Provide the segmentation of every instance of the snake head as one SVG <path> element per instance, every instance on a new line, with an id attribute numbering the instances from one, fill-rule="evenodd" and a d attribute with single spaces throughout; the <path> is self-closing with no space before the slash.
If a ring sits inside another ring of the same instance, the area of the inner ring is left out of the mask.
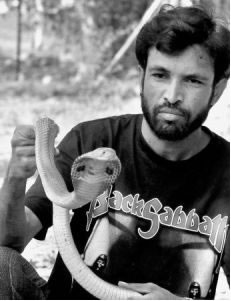
<path id="1" fill-rule="evenodd" d="M 57 136 L 59 132 L 59 128 L 57 124 L 51 119 L 47 117 L 44 117 L 37 120 L 35 128 L 36 132 L 36 137 L 38 137 L 40 136 L 39 133 L 43 133 L 43 138 L 45 132 L 49 138 L 53 143 L 53 139 Z"/>
<path id="2" fill-rule="evenodd" d="M 118 176 L 121 170 L 121 164 L 114 150 L 110 148 L 98 148 L 95 150 L 87 153 L 77 158 L 72 165 L 71 176 L 74 189 L 78 195 L 78 198 L 85 199 L 87 198 L 89 202 L 109 188 L 111 184 L 113 184 Z"/>
<path id="3" fill-rule="evenodd" d="M 79 157 L 75 160 L 73 164 L 71 173 L 72 179 L 81 179 L 84 181 L 91 183 L 102 182 L 100 181 L 108 182 L 109 180 L 114 181 L 119 174 L 121 170 L 121 165 L 119 160 L 114 150 L 110 148 L 102 147 L 103 148 L 98 148 Z"/>

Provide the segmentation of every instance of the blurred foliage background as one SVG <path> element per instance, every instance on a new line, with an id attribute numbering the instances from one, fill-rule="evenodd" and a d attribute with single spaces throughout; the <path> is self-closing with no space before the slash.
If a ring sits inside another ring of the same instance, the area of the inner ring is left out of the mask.
<path id="1" fill-rule="evenodd" d="M 84 84 L 84 89 L 95 80 L 110 63 L 113 57 L 137 25 L 146 11 L 153 1 L 147 0 L 119 0 L 115 1 L 109 0 L 36 0 L 0 0 L 0 13 L 2 5 L 2 14 L 0 14 L 0 36 L 1 40 L 0 55 L 0 62 L 1 66 L 0 81 L 11 81 L 17 78 L 16 69 L 17 60 L 16 55 L 16 48 L 20 43 L 20 65 L 19 78 L 31 81 L 35 80 L 44 84 L 50 84 L 60 82 L 61 86 L 59 90 L 55 89 L 55 96 L 76 96 L 80 86 Z M 206 7 L 224 20 L 229 21 L 229 0 L 171 0 L 161 1 L 155 0 L 161 4 L 166 3 L 184 5 L 195 3 Z M 120 78 L 126 75 L 136 64 L 133 48 L 134 42 L 131 47 L 113 69 L 109 76 L 116 76 Z M 28 88 L 28 91 L 22 91 L 27 93 L 36 92 L 36 87 Z M 54 92 L 46 89 L 45 95 L 40 95 L 45 98 Z M 16 41 L 19 30 L 21 34 L 21 42 Z M 21 12 L 19 21 L 18 19 L 19 5 Z M 21 92 L 16 89 L 16 93 Z"/>
<path id="2" fill-rule="evenodd" d="M 108 115 L 139 111 L 139 93 L 137 64 L 134 52 L 134 39 L 128 48 L 116 61 L 112 68 L 108 68 L 118 52 L 137 27 L 145 13 L 154 3 L 158 9 L 161 4 L 184 5 L 195 4 L 205 6 L 225 23 L 229 23 L 230 0 L 115 0 L 0 0 L 0 134 L 3 147 L 0 150 L 0 177 L 4 170 L 6 158 L 10 153 L 10 147 L 9 140 L 15 126 L 21 123 L 34 123 L 41 115 L 47 115 L 55 119 L 60 126 L 61 132 L 59 139 L 73 126 L 78 122 Z M 229 128 L 226 124 L 221 130 L 223 135 L 228 136 Z"/>

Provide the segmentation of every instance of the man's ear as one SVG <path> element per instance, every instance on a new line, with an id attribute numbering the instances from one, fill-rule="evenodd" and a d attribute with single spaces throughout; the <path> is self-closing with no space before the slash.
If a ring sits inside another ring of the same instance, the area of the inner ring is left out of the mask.
<path id="1" fill-rule="evenodd" d="M 214 88 L 213 95 L 211 102 L 211 107 L 218 101 L 226 87 L 228 82 L 228 79 L 226 78 L 221 79 L 217 84 L 216 84 Z"/>
<path id="2" fill-rule="evenodd" d="M 145 72 L 143 68 L 139 65 L 138 67 L 139 73 L 139 80 L 140 92 L 144 91 L 143 90 L 144 80 Z"/>

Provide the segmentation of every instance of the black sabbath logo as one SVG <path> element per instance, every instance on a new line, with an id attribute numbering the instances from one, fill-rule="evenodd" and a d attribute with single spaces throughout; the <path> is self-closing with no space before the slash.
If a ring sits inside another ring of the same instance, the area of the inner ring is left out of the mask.
<path id="1" fill-rule="evenodd" d="M 139 194 L 123 196 L 120 192 L 115 190 L 112 197 L 107 196 L 111 194 L 106 191 L 100 195 L 94 200 L 91 202 L 89 210 L 87 213 L 87 230 L 88 232 L 93 218 L 97 218 L 107 213 L 109 209 L 123 212 L 150 221 L 151 225 L 148 231 L 144 231 L 140 228 L 138 228 L 138 234 L 144 239 L 152 239 L 158 232 L 161 225 L 199 233 L 208 237 L 211 244 L 217 252 L 221 253 L 224 245 L 228 228 L 228 216 L 222 217 L 220 214 L 212 219 L 208 216 L 203 216 L 201 221 L 195 209 L 193 209 L 187 214 L 183 211 L 183 206 L 179 206 L 174 210 L 167 206 L 164 207 L 158 198 L 154 198 L 146 202 L 142 199 L 139 199 Z"/>

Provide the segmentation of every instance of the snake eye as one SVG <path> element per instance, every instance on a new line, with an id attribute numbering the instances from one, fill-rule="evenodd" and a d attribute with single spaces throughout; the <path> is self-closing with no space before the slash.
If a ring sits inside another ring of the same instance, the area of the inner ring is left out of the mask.
<path id="1" fill-rule="evenodd" d="M 76 172 L 80 172 L 85 170 L 85 165 L 82 165 L 78 166 L 76 170 L 78 171 Z"/>
<path id="2" fill-rule="evenodd" d="M 109 167 L 106 168 L 106 172 L 108 175 L 112 175 L 113 173 L 113 169 Z"/>

